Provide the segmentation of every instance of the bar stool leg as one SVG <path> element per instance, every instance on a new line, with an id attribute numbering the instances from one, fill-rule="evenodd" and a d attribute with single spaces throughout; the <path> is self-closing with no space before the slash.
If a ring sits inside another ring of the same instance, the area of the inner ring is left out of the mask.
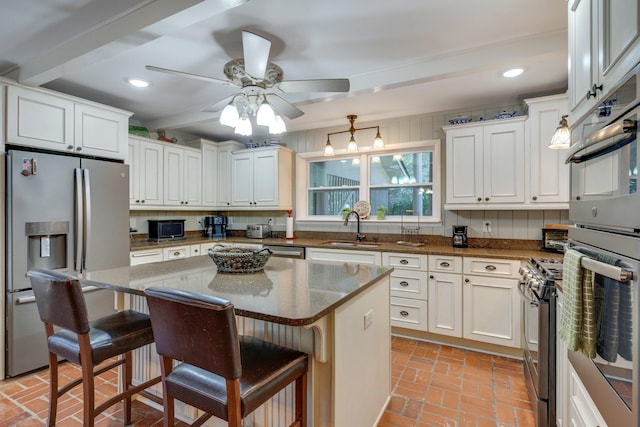
<path id="1" fill-rule="evenodd" d="M 305 373 L 295 381 L 295 420 L 293 426 L 307 427 L 307 373 Z"/>
<path id="2" fill-rule="evenodd" d="M 82 358 L 81 363 L 83 395 L 83 427 L 94 427 L 94 409 L 95 405 L 94 382 L 94 371 L 91 349 L 88 334 L 83 334 L 78 336 L 79 345 L 81 350 L 81 354 L 90 356 Z"/>
<path id="3" fill-rule="evenodd" d="M 125 361 L 124 365 L 121 367 L 124 371 L 124 390 L 129 390 L 132 386 L 132 365 L 133 359 L 131 350 L 124 355 Z M 132 399 L 131 394 L 124 399 L 124 425 L 131 425 Z"/>
<path id="4" fill-rule="evenodd" d="M 49 382 L 49 406 L 48 423 L 48 427 L 53 427 L 56 423 L 57 412 L 58 394 L 58 367 L 57 356 L 53 353 L 49 352 L 49 373 L 50 377 Z"/>
<path id="5" fill-rule="evenodd" d="M 162 386 L 163 388 L 163 400 L 164 412 L 163 427 L 173 427 L 175 422 L 174 403 L 174 399 L 168 395 L 166 388 L 166 384 L 164 380 L 167 376 L 171 373 L 173 365 L 172 359 L 162 356 L 160 357 L 161 363 Z"/>

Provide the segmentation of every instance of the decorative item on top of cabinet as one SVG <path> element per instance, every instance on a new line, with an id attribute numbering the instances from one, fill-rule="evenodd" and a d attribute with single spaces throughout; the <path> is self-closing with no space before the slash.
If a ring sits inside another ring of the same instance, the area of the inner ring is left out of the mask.
<path id="1" fill-rule="evenodd" d="M 463 328 L 463 338 L 518 348 L 521 346 L 521 327 L 522 305 L 518 289 L 520 261 L 499 259 L 463 257 L 463 297 L 464 305 Z"/>
<path id="2" fill-rule="evenodd" d="M 238 151 L 231 154 L 232 165 L 231 170 L 231 206 L 236 209 L 259 209 L 263 208 L 284 210 L 292 209 L 293 171 L 293 151 L 287 148 L 279 146 Z"/>
<path id="3" fill-rule="evenodd" d="M 640 6 L 637 0 L 624 1 L 568 0 L 569 73 L 568 86 L 568 100 L 570 112 L 569 123 L 577 123 L 589 111 L 601 101 L 602 97 L 610 92 L 618 81 L 637 64 L 640 57 Z"/>
<path id="4" fill-rule="evenodd" d="M 153 140 L 136 137 L 129 137 L 129 153 L 128 158 L 130 169 L 130 184 L 129 188 L 130 200 L 130 209 L 138 209 L 150 206 L 156 210 L 158 206 L 162 206 L 164 201 L 163 190 L 163 169 L 164 165 L 163 154 L 163 145 Z"/>
<path id="5" fill-rule="evenodd" d="M 427 279 L 428 255 L 382 252 L 382 265 L 391 266 L 395 268 L 391 275 L 390 279 L 391 295 L 391 326 L 426 331 L 428 326 L 427 309 Z"/>
<path id="6" fill-rule="evenodd" d="M 567 114 L 567 98 L 566 94 L 561 94 L 523 100 L 528 107 L 528 118 L 525 124 L 527 145 L 526 164 L 526 187 L 527 191 L 526 200 L 529 209 L 537 208 L 544 209 L 569 209 L 569 165 L 565 164 L 566 150 L 554 150 L 548 148 L 551 139 L 563 115 Z"/>
<path id="7" fill-rule="evenodd" d="M 521 209 L 525 201 L 524 134 L 524 123 L 526 116 L 514 118 L 443 127 L 446 134 L 446 200 L 445 209 L 450 210 L 461 209 L 465 210 L 478 209 Z"/>
<path id="8" fill-rule="evenodd" d="M 128 119 L 131 113 L 123 110 L 92 103 L 47 90 L 8 85 L 7 90 L 6 118 L 7 142 L 12 144 L 57 151 L 72 152 L 90 156 L 97 156 L 122 160 L 126 159 L 127 151 L 126 145 L 127 141 Z"/>

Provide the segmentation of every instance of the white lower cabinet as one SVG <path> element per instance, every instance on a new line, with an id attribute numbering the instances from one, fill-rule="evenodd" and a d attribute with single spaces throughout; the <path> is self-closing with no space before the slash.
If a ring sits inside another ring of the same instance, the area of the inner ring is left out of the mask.
<path id="1" fill-rule="evenodd" d="M 463 263 L 463 305 L 464 309 L 463 324 L 463 338 L 518 348 L 521 346 L 521 340 L 522 306 L 518 288 L 520 262 L 516 260 L 509 260 L 465 257 Z"/>
<path id="2" fill-rule="evenodd" d="M 462 283 L 462 276 L 458 274 L 434 272 L 432 270 L 429 275 L 429 282 L 428 286 L 429 298 L 429 314 L 428 318 L 429 332 L 456 337 L 462 337 L 463 306 Z"/>
<path id="3" fill-rule="evenodd" d="M 428 294 L 427 283 L 428 255 L 382 252 L 382 265 L 395 268 L 390 277 L 391 299 L 391 325 L 398 327 L 424 331 L 428 331 L 428 314 L 427 298 Z"/>
<path id="4" fill-rule="evenodd" d="M 155 262 L 159 262 L 164 260 L 163 255 L 163 249 L 150 249 L 148 250 L 142 250 L 134 251 L 130 252 L 130 265 L 132 266 L 151 263 Z"/>
<path id="5" fill-rule="evenodd" d="M 574 427 L 607 427 L 606 423 L 602 417 L 579 377 L 569 362 L 568 367 L 568 396 L 569 400 L 568 421 L 567 426 Z"/>

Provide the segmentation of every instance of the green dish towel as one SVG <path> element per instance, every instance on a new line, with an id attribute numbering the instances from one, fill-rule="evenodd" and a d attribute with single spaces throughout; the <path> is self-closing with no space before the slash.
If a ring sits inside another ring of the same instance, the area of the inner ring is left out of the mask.
<path id="1" fill-rule="evenodd" d="M 564 254 L 563 265 L 563 287 L 564 301 L 561 313 L 559 335 L 561 339 L 565 342 L 570 350 L 580 352 L 590 358 L 594 358 L 596 354 L 595 349 L 596 340 L 595 329 L 594 302 L 592 272 L 583 268 L 581 264 L 582 258 L 586 255 L 574 250 L 569 250 Z"/>

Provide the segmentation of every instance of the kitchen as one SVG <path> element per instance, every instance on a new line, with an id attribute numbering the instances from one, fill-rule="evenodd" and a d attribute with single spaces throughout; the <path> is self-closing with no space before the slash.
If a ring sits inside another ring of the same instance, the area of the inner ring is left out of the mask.
<path id="1" fill-rule="evenodd" d="M 434 222 L 422 221 L 420 225 L 420 234 L 441 244 L 450 245 L 452 225 L 467 225 L 470 239 L 483 243 L 487 240 L 540 240 L 540 228 L 550 223 L 569 224 L 569 220 L 566 199 L 558 205 L 548 201 L 548 208 L 499 208 L 494 205 L 478 207 L 467 206 L 448 209 L 446 204 L 454 204 L 445 199 L 450 181 L 446 176 L 451 170 L 449 162 L 453 159 L 445 155 L 445 142 L 448 135 L 441 130 L 442 126 L 457 127 L 451 130 L 457 132 L 474 125 L 491 125 L 490 120 L 504 112 L 516 112 L 516 121 L 531 112 L 534 101 L 527 105 L 522 99 L 533 100 L 538 96 L 521 95 L 517 100 L 506 95 L 500 100 L 493 101 L 485 97 L 468 105 L 482 105 L 471 109 L 448 106 L 447 96 L 440 96 L 430 91 L 440 108 L 430 110 L 426 107 L 414 108 L 411 112 L 401 113 L 413 101 L 407 94 L 405 102 L 407 106 L 400 105 L 393 116 L 378 118 L 374 115 L 363 113 L 363 107 L 334 114 L 333 122 L 295 131 L 296 120 L 287 121 L 291 132 L 276 137 L 281 144 L 300 155 L 309 158 L 323 149 L 330 133 L 346 131 L 348 124 L 344 117 L 349 113 L 356 112 L 360 115 L 354 126 L 359 129 L 378 126 L 387 147 L 390 151 L 399 144 L 437 139 L 443 141 L 440 154 L 442 162 L 441 182 L 433 182 L 434 186 L 439 185 L 442 192 L 441 208 L 435 210 Z M 221 213 L 229 217 L 228 227 L 230 232 L 242 235 L 247 226 L 255 223 L 266 224 L 271 219 L 272 229 L 281 236 L 285 234 L 288 215 L 287 210 L 293 210 L 296 238 L 302 237 L 306 234 L 336 232 L 351 240 L 356 226 L 353 220 L 344 228 L 342 219 L 338 217 L 325 221 L 319 221 L 312 218 L 305 219 L 306 205 L 300 203 L 306 190 L 303 186 L 295 185 L 295 198 L 291 197 L 291 204 L 263 211 L 220 209 L 210 209 L 198 206 L 194 207 L 178 206 L 185 199 L 171 199 L 171 205 L 164 203 L 142 207 L 132 206 L 130 213 L 130 226 L 143 236 L 146 232 L 148 220 L 185 218 L 185 230 L 198 234 L 203 226 L 198 222 L 212 213 Z M 401 230 L 401 223 L 403 219 L 411 226 L 416 226 L 408 218 L 396 218 L 389 212 L 387 219 L 378 221 L 368 220 L 362 222 L 362 233 L 370 238 L 382 235 L 398 235 Z M 179 146 L 186 154 L 185 142 L 200 138 L 207 140 L 214 139 L 203 132 L 189 132 L 185 134 L 167 129 L 165 136 L 178 138 Z M 361 165 L 368 161 L 371 154 L 366 148 L 375 135 L 375 130 L 361 130 L 354 134 L 361 147 Z M 348 137 L 347 132 L 330 138 L 338 153 L 336 159 L 343 155 Z M 541 95 L 561 94 L 566 88 L 566 82 L 552 87 L 548 83 Z M 316 73 L 311 70 L 295 77 L 345 77 L 340 74 Z M 319 108 L 318 103 L 302 104 L 309 108 L 301 119 L 318 117 L 315 110 Z M 162 62 L 147 60 L 147 64 L 182 69 L 168 60 Z M 453 125 L 448 122 L 465 115 L 471 119 L 471 124 Z M 178 76 L 165 77 L 171 85 L 181 80 Z M 213 94 L 203 105 L 224 97 Z M 64 81 L 53 84 L 59 91 L 65 86 Z M 455 89 L 449 88 L 450 93 L 465 90 L 461 84 Z M 220 60 L 218 65 L 213 69 L 219 70 L 226 60 Z M 343 240 L 341 235 L 324 239 Z M 158 80 L 161 74 L 146 74 Z M 199 141 L 200 147 L 208 145 L 207 141 Z M 557 44 L 564 48 L 566 42 L 561 41 Z M 411 147 L 399 147 L 400 150 L 411 150 Z M 154 140 L 160 135 L 152 134 L 150 138 Z M 557 19 L 567 22 L 565 16 Z M 358 81 L 353 79 L 351 89 Z M 530 164 L 526 163 L 524 168 L 531 168 Z M 237 57 L 236 53 L 225 57 Z M 224 139 L 240 139 L 233 136 Z M 559 123 L 555 117 L 554 127 Z M 363 93 L 363 102 L 368 96 Z M 131 111 L 136 108 L 124 108 Z M 299 176 L 295 182 L 301 182 Z"/>

